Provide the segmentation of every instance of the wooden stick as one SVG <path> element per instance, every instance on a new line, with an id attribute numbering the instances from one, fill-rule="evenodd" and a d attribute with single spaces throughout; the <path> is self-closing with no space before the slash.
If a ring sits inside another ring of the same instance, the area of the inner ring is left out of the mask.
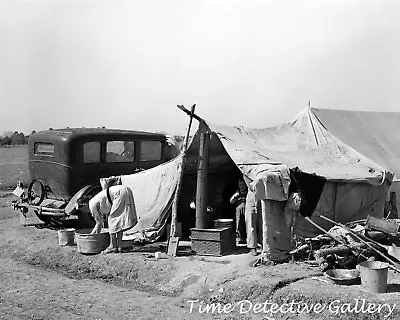
<path id="1" fill-rule="evenodd" d="M 184 140 L 183 145 L 182 154 L 182 158 L 180 163 L 178 172 L 179 176 L 178 182 L 175 193 L 174 198 L 172 209 L 171 234 L 171 236 L 175 237 L 176 235 L 177 213 L 177 208 L 181 187 L 183 178 L 183 174 L 185 159 L 185 154 L 188 146 L 188 142 L 192 123 L 194 113 L 196 105 L 192 105 L 190 113 L 190 117 L 188 126 Z M 184 108 L 183 106 L 179 106 L 177 107 L 181 109 L 181 107 Z"/>
<path id="2" fill-rule="evenodd" d="M 177 211 L 180 192 L 183 179 L 184 166 L 186 157 L 185 155 L 188 147 L 188 143 L 195 107 L 195 103 L 191 108 L 189 122 L 183 144 L 183 149 L 181 150 L 182 158 L 179 164 L 178 171 L 179 178 L 175 192 L 172 207 L 171 228 L 170 232 L 170 236 L 168 242 L 167 254 L 169 255 L 176 256 L 176 252 L 178 244 L 178 239 L 176 237 L 177 215 Z M 182 111 L 182 108 L 186 109 L 182 106 L 178 106 Z"/>
<path id="3" fill-rule="evenodd" d="M 384 255 L 381 251 L 378 250 L 367 241 L 366 241 L 360 236 L 349 228 L 342 224 L 332 220 L 322 215 L 320 217 L 336 225 L 341 227 L 352 235 L 360 241 L 365 244 L 377 253 L 386 260 L 392 264 L 391 268 L 395 271 L 396 271 L 400 273 L 400 269 L 398 269 L 399 265 L 394 261 L 388 257 Z"/>
<path id="4" fill-rule="evenodd" d="M 342 240 L 333 236 L 327 231 L 321 227 L 316 223 L 313 221 L 312 221 L 310 217 L 304 217 L 306 221 L 307 220 L 310 223 L 315 227 L 327 235 L 332 239 L 344 245 L 346 245 L 346 243 Z"/>
<path id="5" fill-rule="evenodd" d="M 178 105 L 177 107 L 181 110 L 187 114 L 192 118 L 194 118 L 200 122 L 203 122 L 204 120 L 193 112 L 193 113 L 187 109 L 182 105 Z"/>

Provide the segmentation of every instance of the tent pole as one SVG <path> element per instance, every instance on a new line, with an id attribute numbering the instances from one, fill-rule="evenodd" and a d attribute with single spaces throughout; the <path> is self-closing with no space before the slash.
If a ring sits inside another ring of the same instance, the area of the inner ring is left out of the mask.
<path id="1" fill-rule="evenodd" d="M 176 237 L 177 215 L 177 211 L 179 198 L 183 177 L 184 167 L 186 154 L 190 132 L 194 114 L 195 108 L 195 103 L 191 108 L 189 116 L 190 116 L 188 127 L 184 138 L 182 150 L 181 149 L 182 157 L 181 162 L 180 162 L 178 171 L 179 177 L 175 192 L 173 201 L 172 206 L 172 210 L 171 225 L 170 236 L 168 240 L 167 254 L 175 257 L 179 238 L 178 240 Z M 183 106 L 180 107 L 184 108 Z"/>
<path id="2" fill-rule="evenodd" d="M 183 105 L 178 105 L 177 107 L 191 117 L 192 117 L 200 122 L 203 122 L 204 120 L 193 112 L 193 114 L 190 110 L 186 109 Z"/>
<path id="3" fill-rule="evenodd" d="M 196 228 L 207 228 L 207 198 L 208 190 L 207 185 L 209 154 L 210 135 L 209 132 L 205 132 L 200 135 L 199 163 L 197 177 L 196 202 Z"/>

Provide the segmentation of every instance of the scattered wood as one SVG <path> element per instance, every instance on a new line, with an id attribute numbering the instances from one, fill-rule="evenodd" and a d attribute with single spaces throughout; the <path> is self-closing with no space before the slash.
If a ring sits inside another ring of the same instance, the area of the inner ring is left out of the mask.
<path id="1" fill-rule="evenodd" d="M 370 217 L 366 219 L 354 221 L 344 224 L 339 223 L 323 216 L 320 217 L 333 224 L 333 228 L 328 231 L 322 228 L 313 221 L 307 220 L 324 233 L 312 238 L 303 238 L 299 237 L 295 238 L 297 246 L 289 252 L 292 256 L 292 260 L 302 260 L 307 261 L 314 259 L 324 271 L 337 268 L 353 269 L 362 261 L 370 259 L 376 259 L 388 262 L 391 269 L 400 273 L 400 225 L 397 221 Z"/>
<path id="2" fill-rule="evenodd" d="M 353 236 L 357 238 L 360 241 L 365 244 L 379 255 L 388 262 L 390 263 L 390 267 L 395 271 L 400 273 L 400 267 L 399 263 L 397 263 L 377 249 L 369 242 L 364 240 L 361 236 L 342 224 L 334 221 L 322 215 L 320 217 L 336 225 L 341 227 L 347 231 Z"/>
<path id="3" fill-rule="evenodd" d="M 399 231 L 400 223 L 398 223 L 392 220 L 388 220 L 376 218 L 371 216 L 367 216 L 366 224 L 369 228 L 381 231 L 386 233 L 393 234 L 398 232 Z"/>
<path id="4" fill-rule="evenodd" d="M 388 237 L 385 233 L 381 231 L 371 230 L 367 229 L 365 233 L 365 234 L 367 237 L 376 241 L 384 241 L 389 238 Z"/>
<path id="5" fill-rule="evenodd" d="M 306 221 L 307 221 L 315 227 L 324 233 L 329 237 L 333 239 L 333 240 L 338 242 L 339 243 L 344 244 L 344 242 L 339 238 L 333 236 L 327 231 L 323 228 L 313 221 L 312 221 L 310 217 L 304 217 Z"/>
<path id="6" fill-rule="evenodd" d="M 364 244 L 361 244 L 357 246 L 351 246 L 353 247 L 343 245 L 339 245 L 332 247 L 320 249 L 315 251 L 314 255 L 317 260 L 321 258 L 323 258 L 329 255 L 336 254 L 341 254 L 348 253 L 355 250 L 359 251 L 364 250 L 368 246 Z"/>

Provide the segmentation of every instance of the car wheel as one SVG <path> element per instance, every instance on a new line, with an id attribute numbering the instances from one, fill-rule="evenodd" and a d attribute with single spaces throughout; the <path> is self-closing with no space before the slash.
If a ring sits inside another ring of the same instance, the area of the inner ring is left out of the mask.
<path id="1" fill-rule="evenodd" d="M 28 187 L 27 193 L 28 197 L 28 200 L 31 205 L 40 205 L 41 203 L 44 199 L 46 194 L 45 189 L 45 188 L 42 182 L 38 180 L 32 180 Z"/>

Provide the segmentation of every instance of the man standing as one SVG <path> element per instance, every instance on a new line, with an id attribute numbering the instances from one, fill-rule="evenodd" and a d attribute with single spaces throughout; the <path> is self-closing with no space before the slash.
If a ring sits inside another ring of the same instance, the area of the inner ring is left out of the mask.
<path id="1" fill-rule="evenodd" d="M 249 187 L 246 198 L 245 211 L 245 215 L 247 238 L 247 246 L 250 250 L 250 254 L 255 256 L 258 254 L 257 251 L 258 243 L 262 243 L 262 222 L 260 209 L 256 201 L 255 197 L 255 193 Z"/>
<path id="2" fill-rule="evenodd" d="M 230 199 L 230 203 L 236 205 L 236 235 L 237 241 L 241 244 L 246 243 L 246 233 L 245 212 L 245 208 L 247 192 L 248 190 L 245 182 L 241 176 L 238 180 L 238 189 Z"/>

